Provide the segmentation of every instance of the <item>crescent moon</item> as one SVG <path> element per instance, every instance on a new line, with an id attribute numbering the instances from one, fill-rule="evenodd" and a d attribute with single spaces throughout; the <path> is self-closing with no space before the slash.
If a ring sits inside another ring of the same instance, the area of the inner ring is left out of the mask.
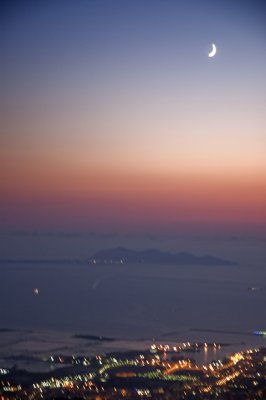
<path id="1" fill-rule="evenodd" d="M 217 51 L 216 45 L 214 44 L 212 44 L 212 49 L 210 53 L 208 55 L 209 59 L 210 58 L 214 57 Z"/>

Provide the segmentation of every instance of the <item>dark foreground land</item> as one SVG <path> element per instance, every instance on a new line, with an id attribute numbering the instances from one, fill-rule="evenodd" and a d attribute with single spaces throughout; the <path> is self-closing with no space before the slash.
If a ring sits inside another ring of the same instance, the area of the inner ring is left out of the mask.
<path id="1" fill-rule="evenodd" d="M 19 399 L 25 400 L 50 399 L 95 399 L 100 400 L 123 399 L 151 399 L 210 400 L 214 399 L 245 400 L 266 399 L 266 348 L 253 349 L 233 354 L 221 360 L 204 365 L 195 363 L 193 357 L 196 353 L 205 352 L 210 348 L 219 348 L 223 344 L 211 343 L 187 343 L 180 343 L 175 346 L 152 344 L 150 348 L 145 351 L 137 351 L 110 353 L 93 357 L 54 355 L 42 360 L 53 368 L 50 372 L 42 373 L 33 373 L 18 369 L 14 366 L 10 369 L 0 368 L 0 400 Z"/>

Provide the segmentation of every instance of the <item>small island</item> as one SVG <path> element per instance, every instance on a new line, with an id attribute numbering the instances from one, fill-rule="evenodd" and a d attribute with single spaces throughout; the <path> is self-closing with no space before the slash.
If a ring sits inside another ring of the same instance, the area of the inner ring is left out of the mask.
<path id="1" fill-rule="evenodd" d="M 89 264 L 123 264 L 128 263 L 163 264 L 186 265 L 203 265 L 230 266 L 239 265 L 235 262 L 215 257 L 209 255 L 197 256 L 193 254 L 185 252 L 174 253 L 163 251 L 156 249 L 149 249 L 138 251 L 122 247 L 119 247 L 111 249 L 101 250 L 95 253 L 89 260 Z"/>

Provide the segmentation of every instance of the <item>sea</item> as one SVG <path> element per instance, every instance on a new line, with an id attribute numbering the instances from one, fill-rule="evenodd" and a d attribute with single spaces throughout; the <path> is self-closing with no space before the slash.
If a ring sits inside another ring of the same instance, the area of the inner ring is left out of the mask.
<path id="1" fill-rule="evenodd" d="M 261 238 L 216 238 L 134 237 L 80 235 L 70 236 L 56 236 L 19 233 L 1 237 L 5 246 L 0 263 L 0 366 L 11 366 L 17 356 L 17 363 L 24 358 L 39 355 L 62 354 L 91 355 L 117 350 L 145 349 L 155 342 L 176 344 L 185 341 L 223 344 L 221 354 L 210 352 L 209 360 L 218 358 L 227 353 L 247 348 L 266 346 L 266 337 L 254 335 L 254 331 L 266 331 L 266 261 L 265 241 Z M 117 245 L 125 245 L 134 249 L 153 248 L 172 251 L 189 251 L 197 255 L 210 255 L 236 261 L 239 265 L 229 266 L 200 266 L 152 264 L 89 264 L 88 259 L 94 251 L 104 248 L 111 248 Z M 99 336 L 113 340 L 81 340 L 77 335 Z M 42 367 L 28 362 L 28 369 L 37 369 Z"/>

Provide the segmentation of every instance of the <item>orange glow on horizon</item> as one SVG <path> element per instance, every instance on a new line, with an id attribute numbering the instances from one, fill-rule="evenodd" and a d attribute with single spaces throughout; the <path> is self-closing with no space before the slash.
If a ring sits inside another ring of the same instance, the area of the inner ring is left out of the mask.
<path id="1" fill-rule="evenodd" d="M 248 224 L 266 224 L 266 180 L 256 176 L 251 176 L 245 180 L 243 176 L 218 174 L 204 174 L 200 171 L 193 174 L 180 173 L 176 174 L 141 173 L 95 170 L 90 171 L 58 168 L 38 164 L 34 169 L 32 165 L 27 165 L 22 168 L 12 165 L 7 167 L 8 171 L 8 180 L 3 175 L 1 180 L 2 196 L 1 200 L 2 208 L 11 219 L 19 221 L 25 220 L 27 215 L 33 214 L 33 219 L 42 223 L 46 221 L 56 221 L 59 225 L 68 221 L 73 224 L 86 224 L 91 225 L 118 224 L 158 226 L 173 226 L 181 221 L 189 223 Z"/>

